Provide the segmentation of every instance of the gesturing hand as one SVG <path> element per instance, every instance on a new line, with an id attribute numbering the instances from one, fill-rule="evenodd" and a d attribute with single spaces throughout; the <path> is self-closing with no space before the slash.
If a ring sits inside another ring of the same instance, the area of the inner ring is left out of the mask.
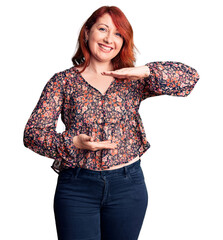
<path id="1" fill-rule="evenodd" d="M 100 149 L 113 149 L 117 147 L 117 144 L 113 143 L 112 144 L 110 140 L 108 140 L 97 142 L 98 141 L 93 141 L 93 138 L 85 134 L 81 134 L 77 136 L 76 135 L 73 139 L 73 142 L 76 147 L 80 149 L 85 149 L 89 150 L 96 151 Z"/>
<path id="2" fill-rule="evenodd" d="M 120 69 L 113 71 L 105 71 L 101 73 L 102 75 L 111 76 L 118 78 L 124 79 L 135 80 L 147 77 L 150 75 L 150 71 L 148 66 L 142 65 L 144 66 L 134 67 L 129 67 Z"/>

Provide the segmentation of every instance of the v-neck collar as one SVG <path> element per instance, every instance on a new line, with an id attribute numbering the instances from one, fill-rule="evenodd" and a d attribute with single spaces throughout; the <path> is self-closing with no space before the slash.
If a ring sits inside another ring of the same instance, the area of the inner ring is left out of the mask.
<path id="1" fill-rule="evenodd" d="M 100 93 L 102 92 L 100 91 L 95 87 L 90 84 L 82 75 L 79 70 L 79 68 L 78 70 L 75 66 L 73 67 L 75 71 L 79 74 L 80 77 L 83 81 L 84 82 L 91 88 L 92 88 L 97 91 L 100 95 L 105 96 L 106 96 L 111 87 L 116 83 L 117 78 L 113 78 L 115 79 L 112 81 L 107 89 L 104 94 Z"/>

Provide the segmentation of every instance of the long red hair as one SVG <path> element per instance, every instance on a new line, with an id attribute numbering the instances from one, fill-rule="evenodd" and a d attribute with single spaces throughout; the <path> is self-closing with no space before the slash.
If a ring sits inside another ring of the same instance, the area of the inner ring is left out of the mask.
<path id="1" fill-rule="evenodd" d="M 134 44 L 133 39 L 133 30 L 128 20 L 122 11 L 118 7 L 112 6 L 103 6 L 93 12 L 91 16 L 87 20 L 82 27 L 78 39 L 77 46 L 77 50 L 75 54 L 72 58 L 72 63 L 73 61 L 74 66 L 83 66 L 82 73 L 90 62 L 90 51 L 88 45 L 84 42 L 85 36 L 85 29 L 90 30 L 92 26 L 96 23 L 97 19 L 106 13 L 110 15 L 116 27 L 122 36 L 123 38 L 123 45 L 119 53 L 111 60 L 113 65 L 114 70 L 126 67 L 133 67 L 136 61 L 135 54 L 135 49 L 138 51 Z"/>

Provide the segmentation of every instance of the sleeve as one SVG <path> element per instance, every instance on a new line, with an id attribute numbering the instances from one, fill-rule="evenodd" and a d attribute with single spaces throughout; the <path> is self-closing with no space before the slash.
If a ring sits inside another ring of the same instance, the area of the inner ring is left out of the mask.
<path id="1" fill-rule="evenodd" d="M 23 142 L 26 147 L 39 154 L 56 160 L 56 165 L 60 166 L 62 159 L 72 159 L 75 157 L 75 153 L 77 149 L 73 143 L 73 138 L 72 129 L 67 130 L 61 133 L 57 133 L 56 130 L 58 119 L 62 109 L 64 100 L 63 87 L 63 75 L 59 73 L 55 73 L 51 78 L 46 84 L 41 94 L 40 98 L 31 115 L 25 127 L 23 138 Z M 54 170 L 56 169 L 52 166 L 51 166 Z"/>
<path id="2" fill-rule="evenodd" d="M 150 73 L 149 77 L 142 79 L 141 101 L 149 97 L 161 95 L 165 95 L 178 96 L 184 97 L 189 95 L 193 89 L 200 77 L 195 69 L 185 64 L 179 62 L 167 61 L 161 61 L 157 62 L 152 62 L 144 64 L 150 68 Z"/>

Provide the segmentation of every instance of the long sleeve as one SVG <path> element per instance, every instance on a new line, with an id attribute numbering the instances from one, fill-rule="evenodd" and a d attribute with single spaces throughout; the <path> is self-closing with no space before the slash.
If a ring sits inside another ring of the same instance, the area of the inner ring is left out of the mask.
<path id="1" fill-rule="evenodd" d="M 25 127 L 23 139 L 24 146 L 39 154 L 57 160 L 57 164 L 64 159 L 72 159 L 75 155 L 76 148 L 73 143 L 73 138 L 72 129 L 69 129 L 61 133 L 56 133 L 56 128 L 58 119 L 63 107 L 62 105 L 64 100 L 63 91 L 63 80 L 64 78 L 62 74 L 56 72 L 46 84 L 43 90 L 39 100 L 30 117 Z"/>
<path id="2" fill-rule="evenodd" d="M 200 77 L 195 69 L 185 64 L 179 62 L 167 61 L 161 61 L 157 62 L 151 62 L 144 65 L 149 66 L 150 72 L 150 76 L 142 80 L 143 87 L 141 93 L 141 101 L 149 97 L 161 95 L 181 96 L 184 97 L 189 95 L 193 89 Z"/>

